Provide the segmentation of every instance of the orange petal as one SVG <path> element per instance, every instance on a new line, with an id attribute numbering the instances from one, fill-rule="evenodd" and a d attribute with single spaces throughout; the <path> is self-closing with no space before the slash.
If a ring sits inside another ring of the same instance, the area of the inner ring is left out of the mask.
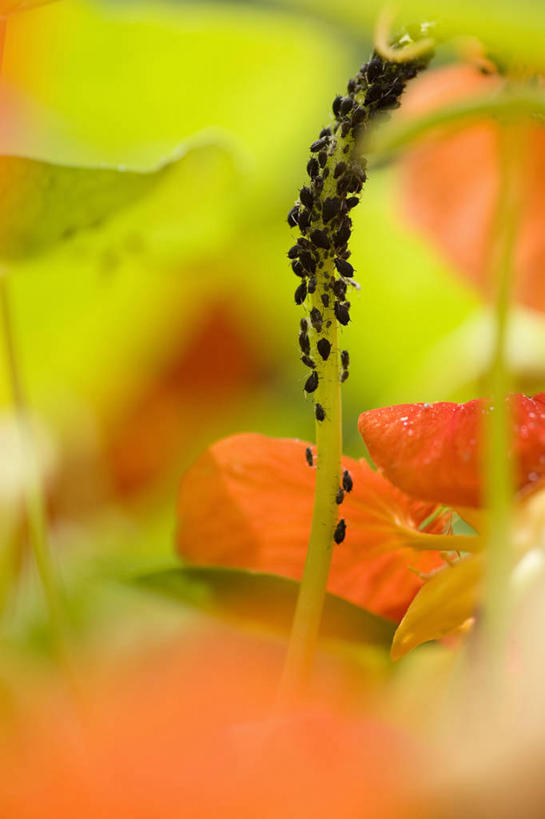
<path id="1" fill-rule="evenodd" d="M 425 234 L 486 297 L 492 296 L 493 286 L 490 276 L 494 237 L 494 222 L 501 177 L 501 125 L 491 120 L 470 123 L 456 131 L 439 131 L 407 153 L 402 163 L 402 180 L 404 196 L 404 211 L 408 219 Z M 545 281 L 542 274 L 545 257 L 545 233 L 542 228 L 545 218 L 545 127 L 531 123 L 520 132 L 524 144 L 520 151 L 521 160 L 519 186 L 519 227 L 515 253 L 516 282 L 515 296 L 522 304 L 545 311 Z M 430 72 L 410 86 L 404 99 L 404 111 L 417 114 L 438 109 L 456 101 L 494 93 L 504 82 L 498 75 L 485 76 L 469 65 L 458 65 Z"/>
<path id="2" fill-rule="evenodd" d="M 483 398 L 462 404 L 443 402 L 432 404 L 405 404 L 368 411 L 360 415 L 359 428 L 373 460 L 391 482 L 405 492 L 425 500 L 457 507 L 479 507 L 482 503 L 482 430 L 483 420 L 490 410 Z M 545 476 L 545 392 L 530 398 L 523 395 L 510 395 L 508 400 L 513 416 L 512 456 L 515 462 L 515 480 L 518 491 L 528 489 Z"/>
<path id="3" fill-rule="evenodd" d="M 255 434 L 241 434 L 217 442 L 205 452 L 183 478 L 178 503 L 178 549 L 189 561 L 200 564 L 239 567 L 279 574 L 299 579 L 303 571 L 312 517 L 315 470 L 307 465 L 305 457 L 306 442 L 287 439 L 275 439 Z M 408 541 L 403 529 L 413 531 L 435 511 L 435 506 L 411 500 L 363 462 L 343 458 L 343 466 L 353 475 L 354 489 L 345 498 L 340 510 L 348 525 L 346 541 L 334 551 L 328 589 L 373 612 L 398 621 L 424 581 L 415 571 L 426 573 L 443 564 L 436 551 L 419 552 L 403 546 Z M 426 531 L 441 534 L 449 528 L 449 518 L 441 515 Z"/>
<path id="4" fill-rule="evenodd" d="M 394 660 L 400 659 L 411 650 L 422 643 L 443 638 L 459 629 L 474 614 L 478 599 L 478 594 L 483 571 L 482 556 L 472 556 L 440 571 L 424 585 L 411 604 L 396 631 L 390 654 Z"/>

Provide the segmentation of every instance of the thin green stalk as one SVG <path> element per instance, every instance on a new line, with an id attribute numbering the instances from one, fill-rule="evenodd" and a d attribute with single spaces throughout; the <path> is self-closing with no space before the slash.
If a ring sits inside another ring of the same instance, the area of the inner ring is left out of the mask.
<path id="1" fill-rule="evenodd" d="M 307 683 L 310 676 L 317 643 L 334 543 L 333 538 L 339 515 L 339 508 L 335 500 L 341 477 L 342 434 L 341 394 L 339 378 L 337 326 L 332 308 L 324 314 L 324 319 L 331 322 L 331 326 L 323 336 L 329 340 L 332 347 L 330 357 L 318 367 L 319 383 L 315 399 L 325 409 L 325 420 L 316 422 L 316 440 L 317 460 L 314 509 L 307 558 L 291 634 L 281 687 L 280 700 L 287 700 L 299 693 Z M 314 306 L 318 306 L 317 298 L 313 300 Z"/>
<path id="2" fill-rule="evenodd" d="M 314 508 L 309 544 L 280 691 L 280 705 L 288 703 L 302 692 L 309 680 L 317 643 L 333 549 L 344 540 L 346 526 L 339 508 L 344 496 L 341 486 L 342 428 L 340 382 L 348 377 L 349 352 L 338 350 L 337 323 L 345 325 L 350 321 L 348 294 L 353 284 L 354 269 L 349 262 L 348 244 L 352 229 L 351 210 L 357 205 L 366 177 L 366 161 L 361 155 L 361 140 L 372 119 L 397 105 L 406 83 L 427 66 L 432 53 L 420 54 L 412 62 L 384 61 L 375 51 L 371 58 L 348 83 L 345 96 L 337 95 L 332 106 L 334 120 L 310 147 L 311 157 L 307 166 L 309 183 L 301 188 L 300 197 L 288 216 L 290 227 L 299 227 L 300 237 L 288 254 L 300 283 L 295 292 L 296 304 L 308 303 L 308 317 L 302 320 L 299 340 L 303 362 L 311 371 L 304 389 L 315 398 L 317 461 Z M 407 44 L 407 38 L 403 34 L 392 44 L 398 48 Z M 352 487 L 347 479 L 347 492 Z"/>
<path id="3" fill-rule="evenodd" d="M 518 156 L 521 149 L 519 129 L 512 126 L 505 129 L 501 153 L 502 179 L 496 221 L 498 239 L 494 259 L 494 270 L 497 289 L 495 312 L 496 327 L 495 344 L 490 372 L 490 387 L 492 408 L 487 426 L 486 468 L 486 501 L 490 513 L 489 542 L 485 595 L 484 620 L 490 663 L 497 668 L 502 664 L 505 653 L 505 639 L 510 606 L 509 601 L 509 578 L 513 563 L 512 546 L 512 511 L 513 481 L 512 468 L 508 455 L 511 442 L 511 419 L 506 397 L 511 385 L 506 358 L 510 304 L 514 271 L 513 260 L 517 226 L 517 196 Z"/>
<path id="4" fill-rule="evenodd" d="M 62 610 L 47 537 L 47 526 L 44 496 L 32 427 L 30 421 L 20 373 L 6 275 L 5 271 L 0 271 L 0 331 L 3 337 L 6 366 L 19 434 L 21 455 L 25 469 L 25 479 L 23 483 L 23 504 L 30 543 L 43 589 L 47 606 L 52 640 L 58 653 L 62 653 Z"/>

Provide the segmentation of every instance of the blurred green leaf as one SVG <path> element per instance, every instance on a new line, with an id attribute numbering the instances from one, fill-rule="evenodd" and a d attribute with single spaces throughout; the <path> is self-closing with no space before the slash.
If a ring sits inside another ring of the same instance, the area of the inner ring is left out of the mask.
<path id="1" fill-rule="evenodd" d="M 156 572 L 138 577 L 136 581 L 138 585 L 225 619 L 241 620 L 287 634 L 291 625 L 300 583 L 279 576 L 234 569 L 198 567 L 186 567 Z M 339 597 L 328 593 L 325 604 L 321 632 L 323 639 L 339 639 L 377 645 L 387 645 L 392 641 L 394 625 Z"/>
<path id="2" fill-rule="evenodd" d="M 0 221 L 0 257 L 6 260 L 28 258 L 46 250 L 58 242 L 70 238 L 81 229 L 98 226 L 119 210 L 153 190 L 161 180 L 171 172 L 178 159 L 166 162 L 148 173 L 101 167 L 91 168 L 65 166 L 16 156 L 1 156 L 0 161 L 0 196 L 2 217 Z"/>

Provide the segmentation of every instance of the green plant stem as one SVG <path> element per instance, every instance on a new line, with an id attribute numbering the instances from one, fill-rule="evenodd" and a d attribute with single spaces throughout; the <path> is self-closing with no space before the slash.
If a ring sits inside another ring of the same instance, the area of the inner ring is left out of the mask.
<path id="1" fill-rule="evenodd" d="M 331 320 L 331 324 L 324 335 L 331 342 L 331 352 L 327 361 L 318 364 L 319 384 L 316 394 L 316 401 L 322 405 L 326 414 L 325 420 L 316 423 L 317 464 L 314 507 L 308 552 L 294 619 L 280 691 L 280 702 L 288 702 L 301 693 L 309 680 L 316 648 L 334 542 L 333 537 L 339 515 L 339 508 L 335 500 L 341 477 L 342 433 L 341 394 L 339 378 L 337 324 L 332 306 L 325 310 L 319 301 L 318 294 L 314 294 L 312 305 L 323 311 L 325 326 Z"/>
<path id="2" fill-rule="evenodd" d="M 506 631 L 509 613 L 509 579 L 513 561 L 512 550 L 512 508 L 513 486 L 512 466 L 508 455 L 511 442 L 511 421 L 509 408 L 506 398 L 510 384 L 506 355 L 509 321 L 509 313 L 514 271 L 513 260 L 517 226 L 517 178 L 519 169 L 517 157 L 521 149 L 519 129 L 514 126 L 504 126 L 502 142 L 501 159 L 502 176 L 496 220 L 497 243 L 493 261 L 493 269 L 497 289 L 495 309 L 496 331 L 494 351 L 490 371 L 490 387 L 492 408 L 487 426 L 486 471 L 486 501 L 490 513 L 489 540 L 485 594 L 484 619 L 489 661 L 492 666 L 501 670 L 505 653 Z"/>
<path id="3" fill-rule="evenodd" d="M 43 589 L 47 606 L 52 640 L 57 653 L 62 653 L 62 611 L 49 546 L 47 540 L 47 527 L 44 496 L 34 438 L 21 379 L 18 361 L 6 275 L 5 271 L 0 270 L 0 324 L 5 350 L 6 367 L 18 429 L 21 455 L 25 469 L 25 478 L 23 484 L 23 504 L 30 543 Z"/>

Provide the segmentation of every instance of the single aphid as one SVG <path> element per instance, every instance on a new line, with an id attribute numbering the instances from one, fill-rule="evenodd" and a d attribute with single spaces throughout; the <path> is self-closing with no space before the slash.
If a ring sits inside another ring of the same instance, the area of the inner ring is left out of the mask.
<path id="1" fill-rule="evenodd" d="M 346 294 L 347 288 L 347 284 L 342 280 L 335 280 L 333 284 L 333 291 L 335 296 L 340 300 L 344 300 Z"/>
<path id="2" fill-rule="evenodd" d="M 301 305 L 305 301 L 307 294 L 307 286 L 306 282 L 302 282 L 296 289 L 294 294 L 294 298 L 296 305 Z"/>
<path id="3" fill-rule="evenodd" d="M 346 523 L 344 519 L 341 519 L 337 524 L 334 534 L 334 540 L 336 544 L 340 544 L 344 541 L 346 532 Z"/>
<path id="4" fill-rule="evenodd" d="M 316 365 L 314 361 L 311 357 L 307 355 L 303 355 L 300 360 L 308 367 L 312 369 L 315 369 Z"/>
<path id="5" fill-rule="evenodd" d="M 329 141 L 329 137 L 325 136 L 320 138 L 311 144 L 310 149 L 310 153 L 317 153 L 323 149 L 328 145 Z"/>
<path id="6" fill-rule="evenodd" d="M 324 230 L 316 229 L 311 232 L 310 237 L 313 244 L 317 247 L 328 250 L 330 246 L 330 241 L 327 234 Z"/>
<path id="7" fill-rule="evenodd" d="M 355 272 L 353 266 L 348 262 L 343 259 L 337 258 L 335 260 L 335 266 L 340 275 L 346 278 L 352 278 Z"/>
<path id="8" fill-rule="evenodd" d="M 322 405 L 318 403 L 315 406 L 315 417 L 317 421 L 321 422 L 325 420 L 326 414 L 324 409 Z"/>
<path id="9" fill-rule="evenodd" d="M 312 467 L 314 466 L 314 462 L 313 455 L 312 451 L 310 447 L 306 447 L 305 454 L 306 460 L 309 466 Z"/>
<path id="10" fill-rule="evenodd" d="M 335 116 L 338 117 L 340 114 L 341 109 L 341 105 L 343 98 L 340 94 L 334 100 L 332 105 L 332 109 Z"/>
<path id="11" fill-rule="evenodd" d="M 349 302 L 341 303 L 336 301 L 334 305 L 334 309 L 335 315 L 340 324 L 344 326 L 348 325 L 350 320 L 349 307 Z"/>
<path id="12" fill-rule="evenodd" d="M 314 202 L 314 197 L 309 187 L 303 186 L 300 191 L 300 200 L 302 204 L 308 208 L 312 209 Z"/>
<path id="13" fill-rule="evenodd" d="M 319 381 L 317 373 L 315 369 L 308 378 L 304 386 L 304 390 L 308 393 L 313 393 L 317 389 L 318 385 L 318 381 Z"/>
<path id="14" fill-rule="evenodd" d="M 344 490 L 340 487 L 337 492 L 335 500 L 337 505 L 343 504 L 342 503 L 344 499 Z"/>
<path id="15" fill-rule="evenodd" d="M 323 318 L 321 312 L 316 307 L 312 307 L 310 314 L 310 320 L 313 327 L 318 333 L 322 331 L 323 323 Z"/>
<path id="16" fill-rule="evenodd" d="M 348 493 L 352 491 L 353 487 L 353 480 L 349 471 L 347 470 L 343 470 L 342 485 L 344 491 Z"/>
<path id="17" fill-rule="evenodd" d="M 324 361 L 328 359 L 331 351 L 331 344 L 328 339 L 323 338 L 318 341 L 317 345 L 317 349 L 320 355 Z"/>
<path id="18" fill-rule="evenodd" d="M 301 332 L 299 335 L 299 343 L 301 351 L 306 355 L 310 354 L 310 340 L 309 336 L 305 333 Z"/>
<path id="19" fill-rule="evenodd" d="M 324 200 L 322 207 L 322 211 L 323 219 L 324 223 L 326 223 L 336 216 L 339 212 L 341 203 L 340 197 L 329 197 Z"/>
<path id="20" fill-rule="evenodd" d="M 318 160 L 313 156 L 309 161 L 307 165 L 307 173 L 311 179 L 319 175 L 319 165 Z"/>
<path id="21" fill-rule="evenodd" d="M 289 212 L 287 219 L 288 223 L 290 227 L 295 227 L 299 222 L 299 207 L 296 205 L 294 205 Z"/>
<path id="22" fill-rule="evenodd" d="M 341 364 L 343 369 L 348 369 L 350 361 L 350 358 L 349 353 L 347 350 L 343 350 L 342 352 L 341 350 Z"/>

